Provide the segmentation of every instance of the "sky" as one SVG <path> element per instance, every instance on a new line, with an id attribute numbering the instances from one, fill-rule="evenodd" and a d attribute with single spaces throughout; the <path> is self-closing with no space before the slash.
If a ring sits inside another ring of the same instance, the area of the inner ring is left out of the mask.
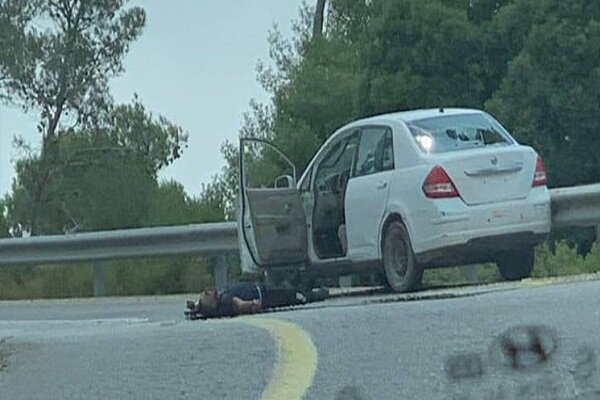
<path id="1" fill-rule="evenodd" d="M 138 0 L 129 3 L 142 6 L 147 12 L 147 23 L 143 34 L 132 46 L 124 61 L 125 73 L 111 81 L 112 94 L 117 103 L 129 103 L 136 92 L 148 110 L 181 126 L 189 133 L 189 146 L 179 160 L 161 172 L 160 179 L 174 179 L 182 183 L 189 194 L 198 196 L 204 184 L 225 165 L 220 153 L 220 146 L 226 140 L 236 140 L 241 126 L 243 113 L 249 109 L 249 101 L 253 98 L 264 102 L 269 98 L 256 81 L 256 65 L 259 60 L 268 60 L 267 34 L 275 22 L 285 36 L 291 35 L 291 21 L 298 18 L 301 0 L 180 0 L 165 1 Z M 36 113 L 26 114 L 18 108 L 0 105 L 0 197 L 9 191 L 14 175 L 14 159 L 17 155 L 12 145 L 14 135 L 23 136 L 34 148 L 39 148 L 41 137 L 36 128 Z"/>

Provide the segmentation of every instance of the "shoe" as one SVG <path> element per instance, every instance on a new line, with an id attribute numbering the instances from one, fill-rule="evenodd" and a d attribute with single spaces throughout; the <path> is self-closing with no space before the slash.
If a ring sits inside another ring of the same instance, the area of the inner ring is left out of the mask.
<path id="1" fill-rule="evenodd" d="M 296 299 L 298 303 L 303 303 L 301 304 L 307 303 L 307 299 L 305 295 L 299 292 L 296 292 Z"/>

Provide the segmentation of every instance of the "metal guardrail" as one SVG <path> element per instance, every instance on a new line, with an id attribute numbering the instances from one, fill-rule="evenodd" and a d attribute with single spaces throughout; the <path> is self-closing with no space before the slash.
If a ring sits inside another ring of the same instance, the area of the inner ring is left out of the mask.
<path id="1" fill-rule="evenodd" d="M 598 227 L 600 224 L 600 184 L 587 185 L 553 189 L 550 191 L 551 195 L 552 219 L 552 229 L 557 229 L 569 227 Z"/>
<path id="2" fill-rule="evenodd" d="M 236 222 L 217 223 L 107 231 L 75 234 L 0 240 L 0 265 L 83 262 L 93 262 L 95 267 L 95 295 L 104 295 L 104 261 L 125 258 L 184 255 L 197 255 L 216 256 L 212 259 L 218 288 L 226 284 L 227 266 L 223 256 L 229 253 L 237 253 L 239 249 Z M 600 227 L 600 183 L 591 185 L 551 189 L 552 224 L 553 230 L 568 227 Z M 600 228 L 597 235 L 600 240 Z"/>
<path id="3" fill-rule="evenodd" d="M 94 292 L 96 296 L 105 296 L 104 271 L 106 261 L 125 258 L 188 255 L 214 256 L 212 262 L 215 275 L 216 286 L 220 288 L 226 285 L 227 277 L 227 265 L 223 255 L 239 252 L 236 223 L 226 222 L 164 227 L 145 228 L 35 237 L 0 239 L 0 265 L 87 262 L 92 262 L 94 266 Z"/>
<path id="4" fill-rule="evenodd" d="M 0 240 L 0 265 L 5 264 L 65 263 L 72 262 L 99 261 L 126 258 L 183 255 L 199 255 L 216 256 L 234 252 L 238 252 L 237 227 L 235 223 L 227 222 L 166 227 L 146 228 L 47 236 Z"/>

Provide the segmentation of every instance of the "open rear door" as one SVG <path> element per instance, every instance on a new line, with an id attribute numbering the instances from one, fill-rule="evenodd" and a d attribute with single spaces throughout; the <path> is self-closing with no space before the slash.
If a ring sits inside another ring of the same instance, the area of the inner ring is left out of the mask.
<path id="1" fill-rule="evenodd" d="M 240 253 L 243 272 L 254 272 L 261 268 L 287 268 L 305 263 L 307 259 L 307 232 L 305 212 L 299 192 L 296 187 L 296 169 L 287 156 L 271 143 L 262 139 L 244 138 L 240 140 L 240 161 L 239 176 L 240 187 L 238 221 L 238 236 L 240 240 Z"/>

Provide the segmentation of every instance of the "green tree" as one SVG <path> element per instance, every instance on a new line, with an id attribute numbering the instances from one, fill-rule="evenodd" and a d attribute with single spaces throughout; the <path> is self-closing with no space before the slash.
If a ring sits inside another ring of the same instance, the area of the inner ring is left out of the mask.
<path id="1" fill-rule="evenodd" d="M 147 111 L 136 94 L 131 104 L 120 105 L 114 108 L 102 124 L 102 130 L 109 139 L 109 145 L 127 149 L 142 158 L 150 173 L 156 177 L 158 172 L 178 159 L 187 146 L 188 134 L 179 126 L 174 124 L 163 116 L 154 117 L 151 113 Z"/>
<path id="2" fill-rule="evenodd" d="M 154 187 L 156 182 L 143 163 L 139 162 L 128 152 L 112 148 L 99 150 L 91 146 L 85 138 L 74 135 L 63 135 L 57 147 L 64 157 L 58 158 L 49 177 L 39 210 L 43 212 L 37 218 L 38 234 L 55 234 L 70 231 L 85 231 L 137 227 L 145 214 L 147 199 Z M 17 173 L 8 202 L 9 209 L 8 218 L 15 232 L 31 231 L 36 177 L 39 172 L 40 159 L 38 155 L 17 161 Z"/>
<path id="3" fill-rule="evenodd" d="M 232 220 L 234 216 L 232 211 L 235 207 L 226 196 L 224 187 L 218 180 L 214 179 L 213 181 L 207 184 L 203 185 L 203 189 L 201 195 L 197 198 L 190 201 L 190 209 L 192 217 L 192 221 L 197 223 L 214 222 L 219 222 L 227 220 Z"/>
<path id="4" fill-rule="evenodd" d="M 157 172 L 178 157 L 184 146 L 187 136 L 182 129 L 162 117 L 155 118 L 135 99 L 132 104 L 115 107 L 112 115 L 103 120 L 98 128 L 78 131 L 72 130 L 62 133 L 55 143 L 55 161 L 48 175 L 47 186 L 40 203 L 42 212 L 37 221 L 39 233 L 58 233 L 71 230 L 99 230 L 142 226 L 157 188 Z M 40 155 L 30 154 L 18 160 L 16 167 L 17 176 L 12 187 L 12 193 L 8 200 L 9 220 L 15 232 L 30 231 L 32 227 L 35 191 L 40 172 Z"/>
<path id="5" fill-rule="evenodd" d="M 468 3 L 467 7 L 469 19 L 474 22 L 478 24 L 485 23 L 491 21 L 494 17 L 500 10 L 503 7 L 511 2 L 511 0 L 469 0 L 468 2 L 460 0 L 462 4 Z"/>
<path id="6" fill-rule="evenodd" d="M 148 210 L 143 221 L 143 226 L 165 226 L 172 225 L 187 224 L 191 222 L 189 199 L 182 185 L 174 180 L 165 182 L 161 182 L 152 192 L 149 199 Z"/>
<path id="7" fill-rule="evenodd" d="M 31 0 L 0 0 L 0 20 L 7 35 L 3 39 L 0 58 L 0 92 L 4 94 L 4 99 L 22 107 L 26 111 L 35 111 L 39 113 L 38 129 L 42 136 L 42 143 L 32 195 L 31 230 L 33 234 L 39 233 L 38 219 L 42 217 L 41 208 L 52 170 L 57 162 L 57 140 L 64 130 L 64 124 L 95 125 L 104 112 L 110 109 L 111 100 L 108 90 L 108 79 L 123 71 L 122 61 L 131 43 L 141 34 L 145 21 L 145 11 L 138 7 L 125 8 L 126 0 Z"/>
<path id="8" fill-rule="evenodd" d="M 201 195 L 195 198 L 188 195 L 181 184 L 175 181 L 168 181 L 160 183 L 150 196 L 147 214 L 143 221 L 143 226 L 158 226 L 188 224 L 214 222 L 220 222 L 226 220 L 228 216 L 226 212 L 227 203 L 221 185 L 216 181 L 204 185 Z"/>
<path id="9" fill-rule="evenodd" d="M 366 37 L 368 41 L 362 56 L 367 66 L 367 80 L 361 104 L 365 104 L 363 114 L 372 114 L 414 108 L 449 106 L 464 106 L 481 107 L 484 103 L 482 80 L 483 73 L 480 63 L 481 46 L 479 32 L 468 19 L 465 11 L 444 4 L 438 0 L 420 0 L 405 1 L 390 0 L 373 3 L 372 18 L 368 26 Z"/>
<path id="10" fill-rule="evenodd" d="M 550 186 L 564 186 L 600 181 L 600 138 L 597 133 L 598 126 L 600 82 L 598 78 L 600 71 L 597 62 L 600 52 L 600 5 L 584 1 L 562 2 L 555 0 L 544 0 L 531 9 L 526 27 L 522 29 L 522 47 L 511 61 L 500 88 L 487 105 L 514 133 L 521 140 L 531 144 L 543 154 L 546 160 Z M 497 15 L 504 20 L 504 12 L 513 14 L 513 10 L 526 8 L 526 1 L 519 1 Z"/>

